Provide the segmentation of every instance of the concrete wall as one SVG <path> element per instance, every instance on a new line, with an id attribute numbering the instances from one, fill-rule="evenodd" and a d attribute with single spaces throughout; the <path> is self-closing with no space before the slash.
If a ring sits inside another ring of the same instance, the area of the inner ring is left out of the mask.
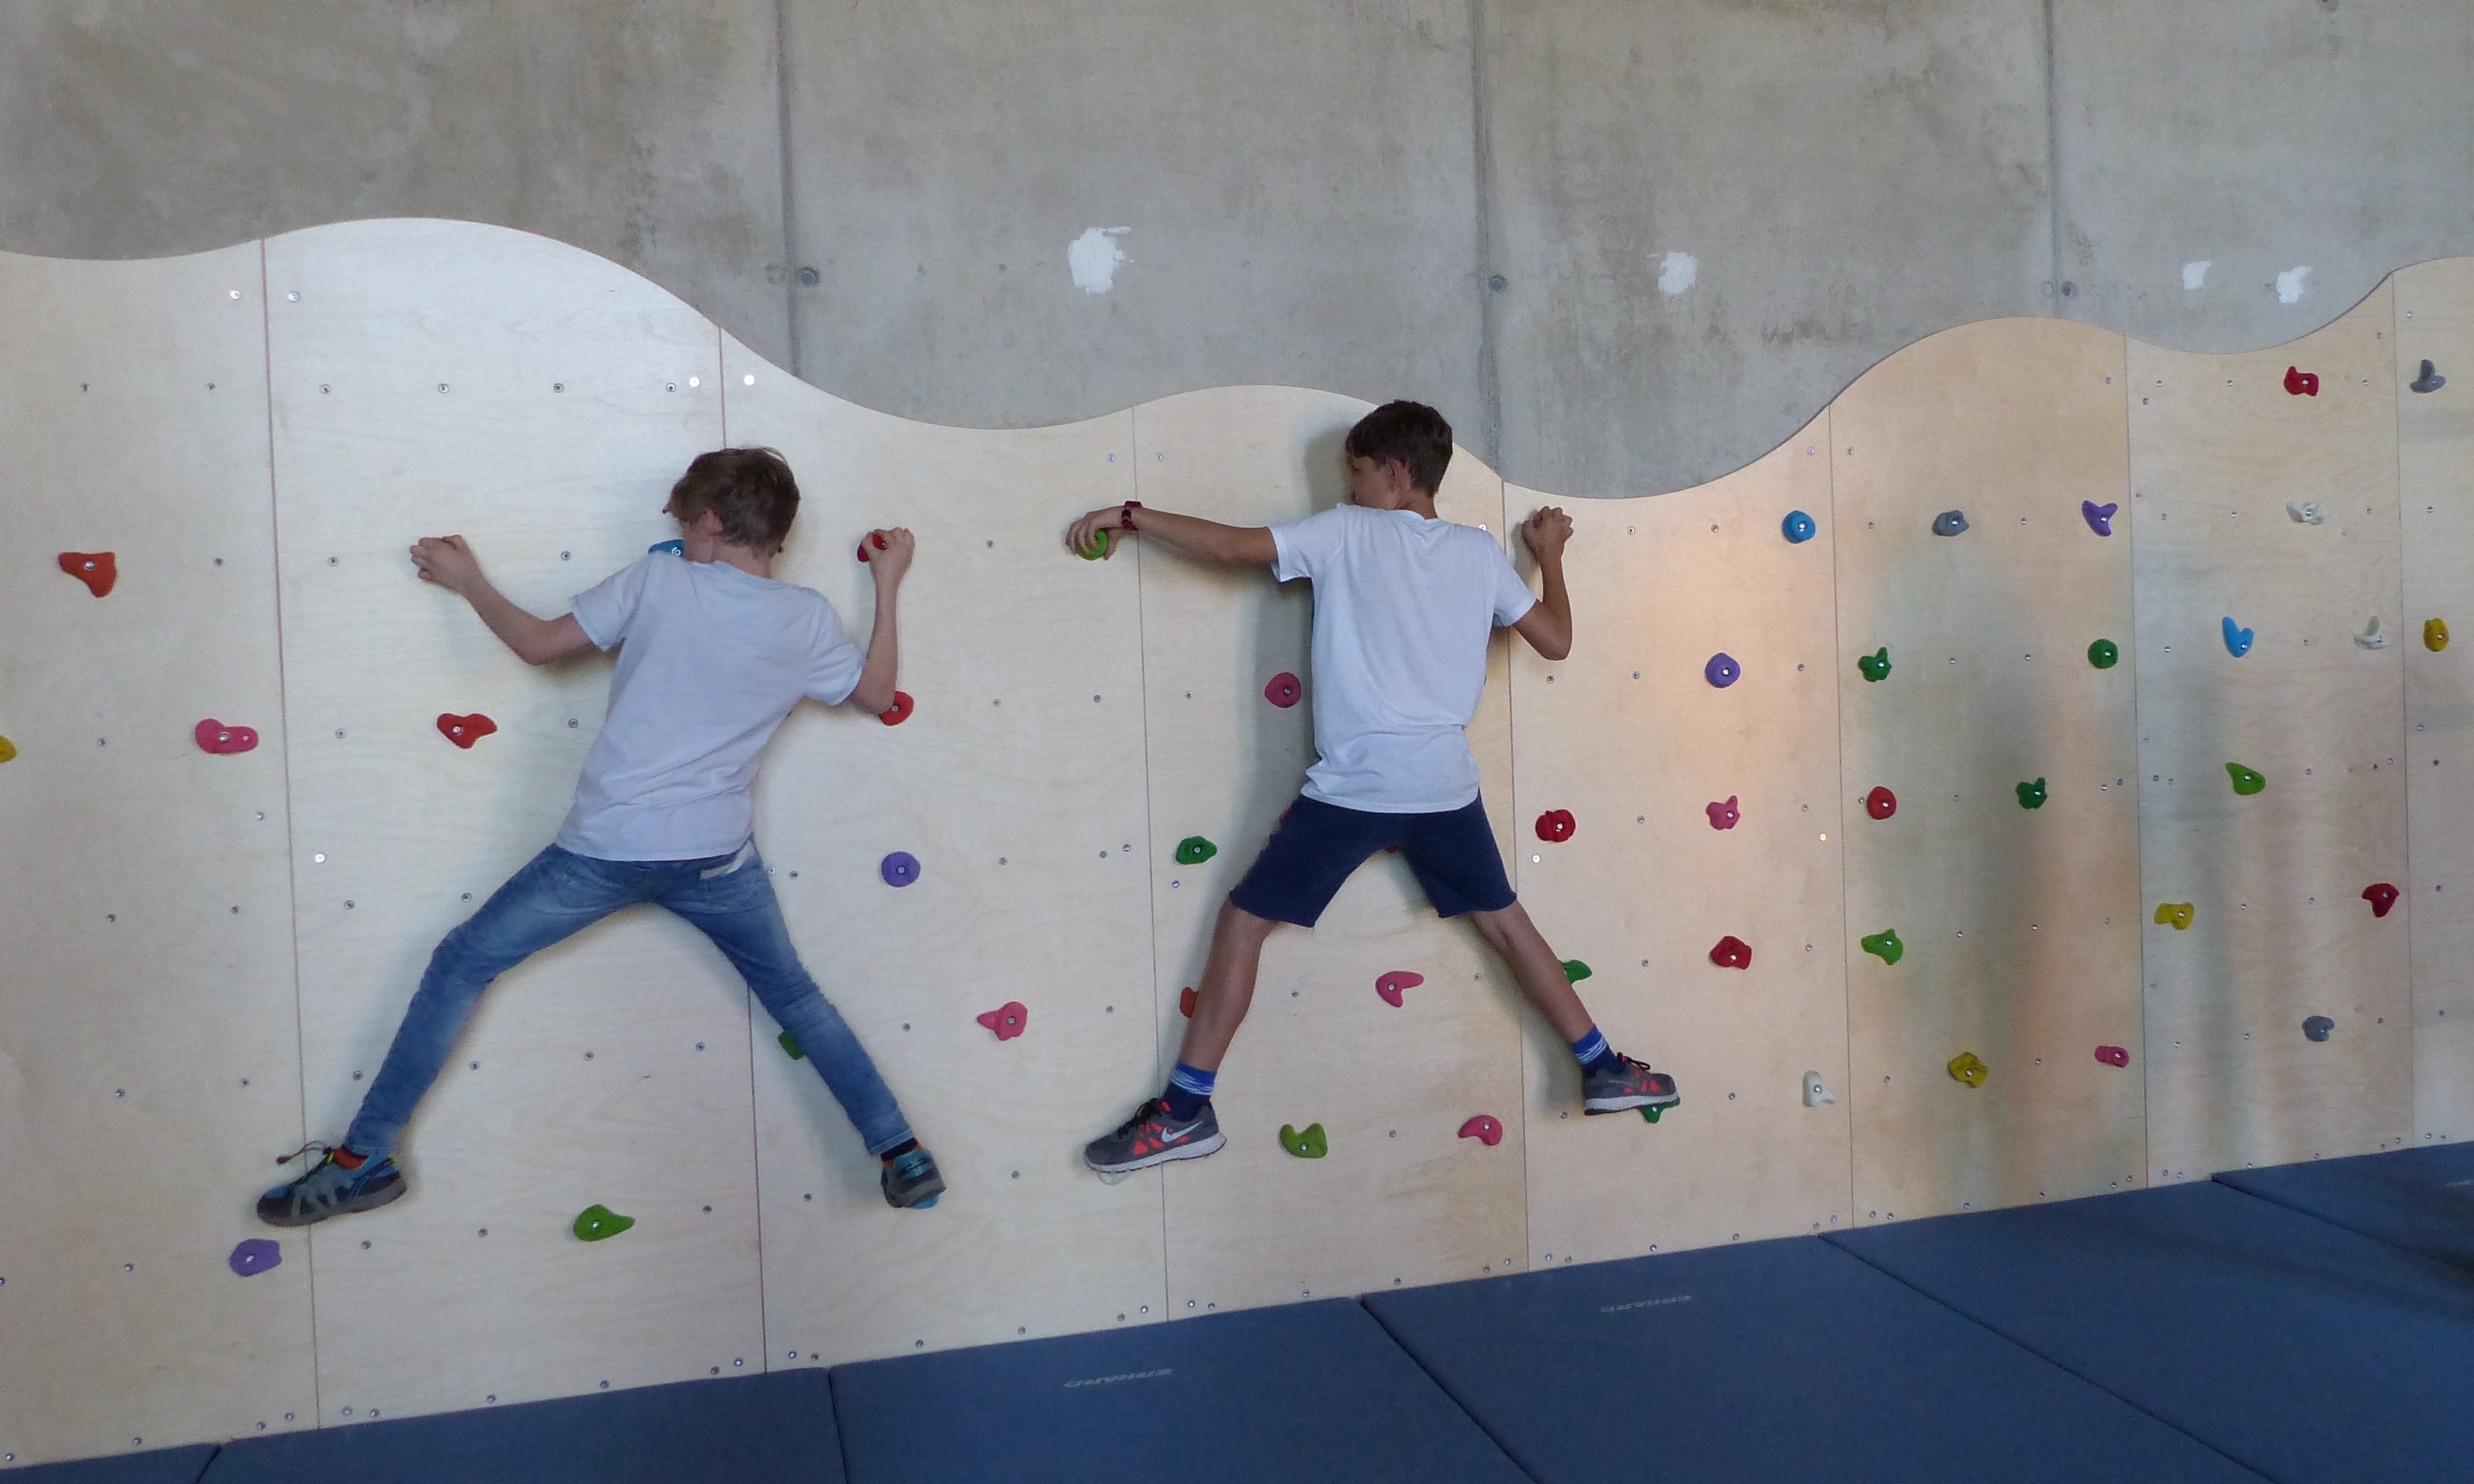
<path id="1" fill-rule="evenodd" d="M 2180 350 L 2277 345 L 2330 321 L 2397 265 L 2474 249 L 2474 117 L 2455 104 L 2474 67 L 2474 9 L 2455 0 L 1064 0 L 1033 8 L 979 0 L 876 8 L 796 0 L 335 3 L 296 0 L 27 0 L 0 11 L 0 251 L 72 256 L 164 255 L 334 220 L 387 214 L 461 216 L 540 231 L 639 269 L 827 391 L 909 418 L 989 426 L 1053 425 L 1200 386 L 1265 382 L 1434 400 L 1512 479 L 1569 496 L 1665 492 L 1743 466 L 1797 429 L 1866 366 L 1941 328 L 2000 314 L 2062 314 Z M 1077 286 L 1067 245 L 1095 231 L 1109 287 Z"/>

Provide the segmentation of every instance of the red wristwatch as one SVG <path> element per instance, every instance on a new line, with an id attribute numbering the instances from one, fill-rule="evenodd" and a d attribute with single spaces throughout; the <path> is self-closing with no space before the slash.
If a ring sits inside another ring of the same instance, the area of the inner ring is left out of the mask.
<path id="1" fill-rule="evenodd" d="M 1120 514 L 1120 528 L 1130 531 L 1135 529 L 1133 511 L 1142 508 L 1140 501 L 1128 500 L 1122 504 Z"/>

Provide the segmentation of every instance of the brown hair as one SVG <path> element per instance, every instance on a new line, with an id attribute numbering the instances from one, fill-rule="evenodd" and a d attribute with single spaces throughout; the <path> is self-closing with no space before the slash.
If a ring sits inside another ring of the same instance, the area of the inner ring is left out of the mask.
<path id="1" fill-rule="evenodd" d="M 1413 488 L 1429 495 L 1436 493 L 1454 450 L 1451 426 L 1430 405 L 1396 400 L 1376 408 L 1353 426 L 1345 442 L 1348 456 L 1366 458 L 1379 465 L 1397 459 L 1405 464 Z"/>
<path id="2" fill-rule="evenodd" d="M 783 455 L 771 448 L 729 448 L 699 454 L 674 485 L 664 511 L 684 523 L 693 523 L 707 508 L 716 513 L 724 541 L 770 555 L 782 549 L 801 499 L 791 470 Z"/>

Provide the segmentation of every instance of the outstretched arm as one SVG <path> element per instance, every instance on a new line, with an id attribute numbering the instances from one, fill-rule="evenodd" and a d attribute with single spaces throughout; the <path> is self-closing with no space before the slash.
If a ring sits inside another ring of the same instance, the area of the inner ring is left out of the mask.
<path id="1" fill-rule="evenodd" d="M 1543 589 L 1540 601 L 1513 626 L 1540 656 L 1552 662 L 1568 657 L 1573 638 L 1573 621 L 1563 564 L 1564 548 L 1571 534 L 1574 523 L 1558 507 L 1541 507 L 1521 526 L 1522 537 L 1538 562 Z"/>
<path id="2" fill-rule="evenodd" d="M 555 620 L 543 620 L 509 600 L 489 582 L 462 535 L 423 539 L 408 549 L 421 579 L 448 588 L 465 597 L 492 632 L 527 664 L 542 665 L 597 648 L 570 612 Z"/>
<path id="3" fill-rule="evenodd" d="M 898 527 L 870 532 L 870 539 L 882 538 L 882 545 L 874 551 L 869 566 L 875 585 L 876 599 L 873 625 L 861 676 L 847 698 L 846 703 L 879 717 L 894 706 L 898 667 L 898 645 L 896 617 L 898 588 L 914 555 L 915 540 L 910 530 Z"/>
<path id="4" fill-rule="evenodd" d="M 1108 531 L 1111 544 L 1103 556 L 1113 555 L 1116 544 L 1136 531 L 1189 558 L 1235 565 L 1269 564 L 1277 561 L 1277 548 L 1269 527 L 1241 527 L 1138 506 L 1106 506 L 1080 517 L 1068 531 L 1068 547 L 1080 555 L 1096 549 L 1099 531 Z M 1123 529 L 1122 519 L 1128 512 L 1133 520 L 1133 532 Z"/>

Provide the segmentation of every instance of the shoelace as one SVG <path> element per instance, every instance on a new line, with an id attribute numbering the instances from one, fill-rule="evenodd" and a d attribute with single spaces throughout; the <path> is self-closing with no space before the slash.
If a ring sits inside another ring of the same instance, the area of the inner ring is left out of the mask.
<path id="1" fill-rule="evenodd" d="M 1128 1136 L 1148 1120 L 1158 1114 L 1165 1122 L 1166 1107 L 1164 1100 L 1155 1098 L 1143 1104 L 1131 1117 L 1115 1131 L 1114 1137 L 1123 1138 Z"/>
<path id="2" fill-rule="evenodd" d="M 312 1150 L 317 1150 L 322 1156 L 332 1156 L 333 1148 L 321 1142 L 312 1141 L 288 1155 L 277 1158 L 275 1162 L 279 1166 L 299 1157 Z"/>

